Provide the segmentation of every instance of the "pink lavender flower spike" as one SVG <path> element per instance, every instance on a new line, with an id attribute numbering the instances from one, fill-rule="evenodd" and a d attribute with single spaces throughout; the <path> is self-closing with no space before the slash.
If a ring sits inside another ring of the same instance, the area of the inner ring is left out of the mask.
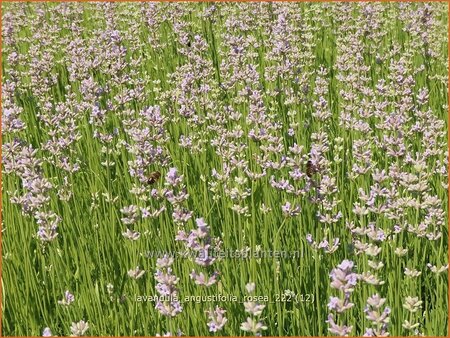
<path id="1" fill-rule="evenodd" d="M 332 311 L 328 316 L 328 329 L 332 334 L 344 336 L 347 336 L 351 333 L 353 326 L 348 326 L 343 323 L 338 324 L 336 321 L 344 317 L 343 313 L 351 309 L 354 305 L 350 300 L 351 295 L 354 291 L 358 280 L 358 275 L 353 272 L 354 264 L 351 260 L 344 260 L 337 267 L 333 269 L 329 275 L 331 279 L 331 286 L 332 288 L 340 291 L 339 297 L 331 296 L 328 305 L 329 310 Z"/>
<path id="2" fill-rule="evenodd" d="M 226 311 L 218 306 L 216 306 L 214 310 L 211 310 L 207 311 L 209 321 L 207 324 L 210 332 L 217 332 L 223 330 L 224 327 L 228 320 L 224 315 L 225 315 Z"/>
<path id="3" fill-rule="evenodd" d="M 63 305 L 69 305 L 75 301 L 75 298 L 73 294 L 72 294 L 67 290 L 66 292 L 65 290 L 64 296 L 62 300 L 58 301 L 58 304 Z"/>
<path id="4" fill-rule="evenodd" d="M 155 275 L 155 279 L 157 282 L 155 288 L 160 297 L 156 302 L 155 309 L 157 309 L 163 316 L 174 317 L 183 311 L 183 308 L 178 298 L 179 297 L 177 285 L 180 279 L 174 275 L 171 267 L 174 261 L 174 259 L 166 255 L 164 257 L 157 260 L 156 265 L 157 269 Z"/>
<path id="5" fill-rule="evenodd" d="M 51 337 L 52 335 L 51 329 L 49 327 L 45 327 L 47 328 L 44 328 L 42 335 L 44 337 Z"/>

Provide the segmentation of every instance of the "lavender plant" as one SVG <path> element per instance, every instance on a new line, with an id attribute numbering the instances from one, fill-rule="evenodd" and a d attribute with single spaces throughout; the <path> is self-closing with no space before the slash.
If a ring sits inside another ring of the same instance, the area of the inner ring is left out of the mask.
<path id="1" fill-rule="evenodd" d="M 448 336 L 448 6 L 438 2 L 239 2 L 235 3 L 137 2 L 2 2 L 2 336 L 161 336 L 253 335 L 284 336 L 405 336 L 409 335 Z"/>

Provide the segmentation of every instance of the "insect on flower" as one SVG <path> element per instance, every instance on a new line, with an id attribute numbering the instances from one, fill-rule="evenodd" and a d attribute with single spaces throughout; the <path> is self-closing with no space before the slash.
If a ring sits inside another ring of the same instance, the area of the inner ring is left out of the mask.
<path id="1" fill-rule="evenodd" d="M 311 160 L 308 160 L 306 166 L 306 172 L 307 176 L 311 178 L 312 176 L 320 170 L 319 166 L 315 165 Z"/>
<path id="2" fill-rule="evenodd" d="M 156 183 L 156 181 L 160 179 L 161 175 L 162 174 L 158 171 L 155 171 L 149 174 L 147 179 L 147 183 L 151 185 L 152 184 Z"/>

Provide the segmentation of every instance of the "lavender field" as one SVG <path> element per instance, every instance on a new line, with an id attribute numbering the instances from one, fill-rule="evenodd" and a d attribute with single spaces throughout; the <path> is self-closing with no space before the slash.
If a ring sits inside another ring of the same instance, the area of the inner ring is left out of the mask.
<path id="1" fill-rule="evenodd" d="M 448 3 L 78 3 L 2 3 L 2 336 L 334 336 L 447 336 L 448 329 Z"/>

